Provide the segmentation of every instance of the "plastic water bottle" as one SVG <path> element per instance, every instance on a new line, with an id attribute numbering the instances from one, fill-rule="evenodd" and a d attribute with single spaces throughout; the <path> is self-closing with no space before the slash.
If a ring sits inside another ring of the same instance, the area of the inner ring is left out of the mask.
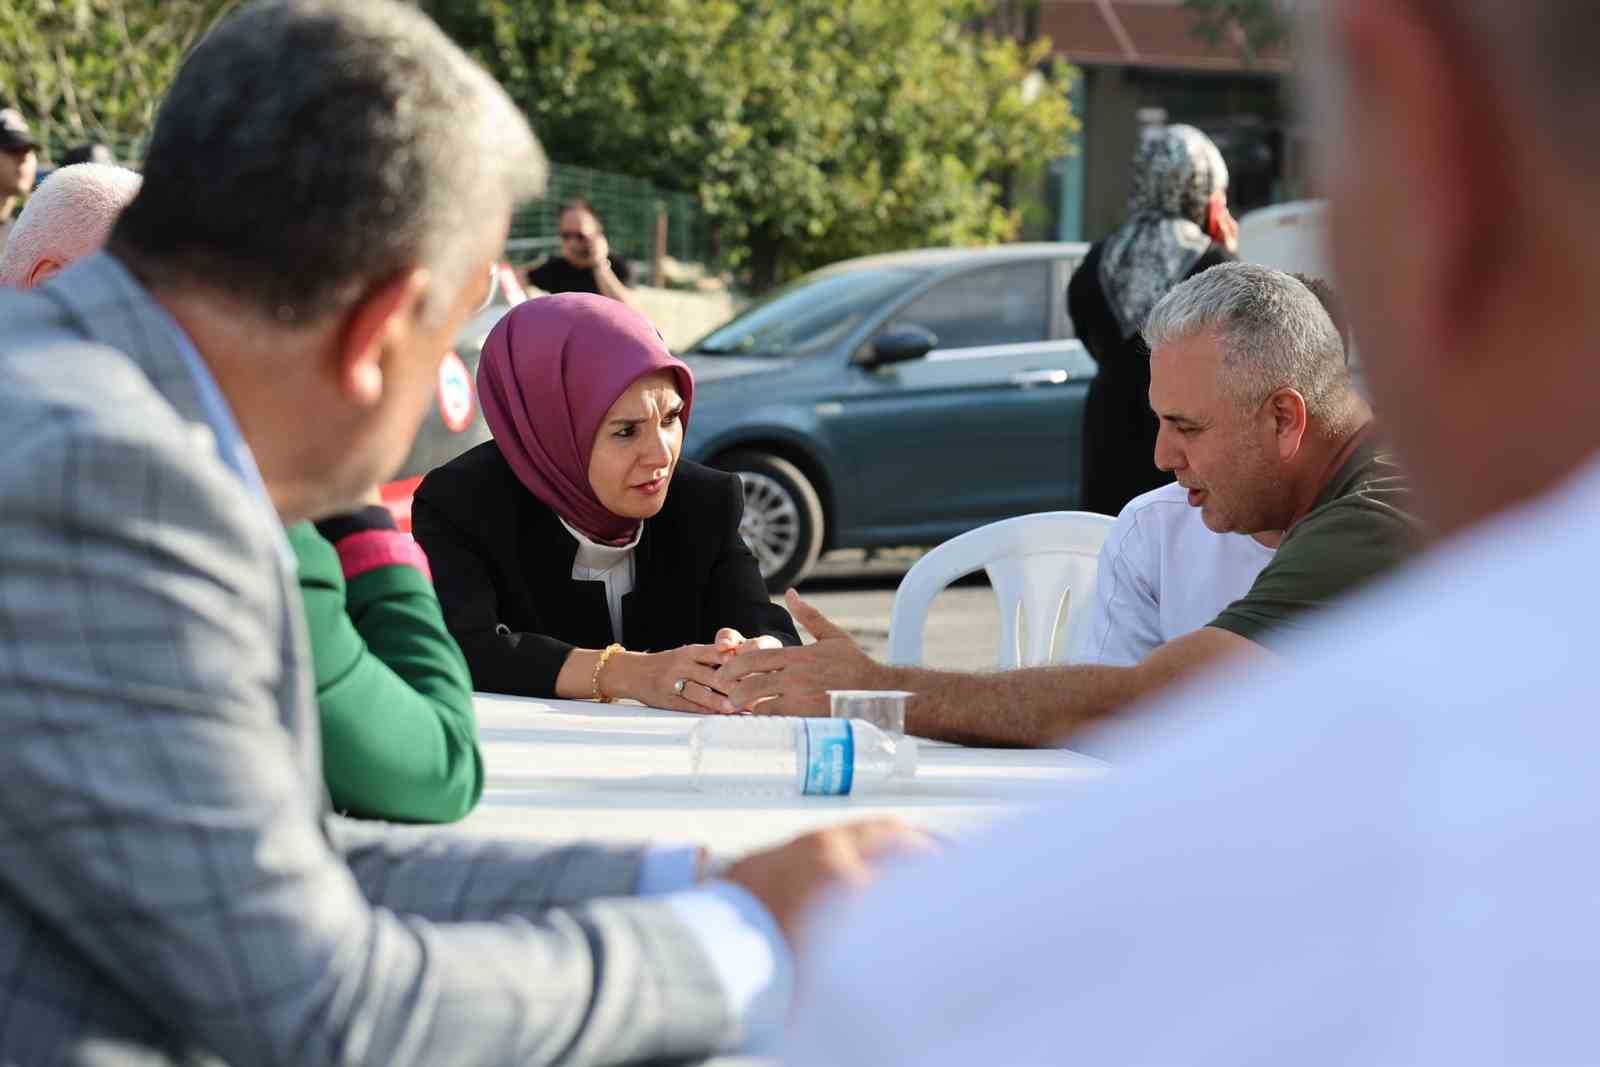
<path id="1" fill-rule="evenodd" d="M 690 731 L 691 775 L 696 788 L 705 792 L 759 796 L 841 796 L 883 791 L 914 777 L 918 750 L 914 738 L 888 734 L 861 720 L 742 716 L 706 718 L 695 724 Z"/>

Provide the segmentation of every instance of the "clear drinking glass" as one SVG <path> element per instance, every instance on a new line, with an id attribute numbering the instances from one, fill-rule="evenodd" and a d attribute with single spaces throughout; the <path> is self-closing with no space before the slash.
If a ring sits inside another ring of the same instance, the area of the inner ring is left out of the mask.
<path id="1" fill-rule="evenodd" d="M 898 691 L 829 690 L 831 717 L 862 720 L 893 736 L 905 736 L 905 704 L 911 693 Z"/>

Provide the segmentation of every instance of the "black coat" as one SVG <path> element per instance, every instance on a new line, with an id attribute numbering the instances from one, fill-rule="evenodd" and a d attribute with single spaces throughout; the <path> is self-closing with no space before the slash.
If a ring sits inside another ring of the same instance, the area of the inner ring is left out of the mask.
<path id="1" fill-rule="evenodd" d="M 1153 459 L 1159 422 L 1149 404 L 1150 352 L 1142 336 L 1124 337 L 1118 320 L 1107 300 L 1099 278 L 1104 241 L 1094 244 L 1070 281 L 1068 289 L 1069 313 L 1079 339 L 1099 367 L 1085 400 L 1083 425 L 1081 509 L 1116 516 L 1132 498 L 1173 481 L 1173 475 L 1157 468 Z M 1186 276 L 1189 277 L 1234 258 L 1223 246 L 1214 242 Z"/>
<path id="2" fill-rule="evenodd" d="M 493 440 L 474 448 L 425 476 L 413 499 L 413 533 L 427 555 L 447 625 L 467 657 L 476 690 L 553 697 L 560 669 L 573 648 L 602 649 L 614 640 L 602 583 L 571 578 L 577 543 L 553 511 L 531 494 L 517 479 Z M 681 460 L 660 513 L 646 521 L 635 555 L 635 589 L 623 599 L 623 626 L 630 651 L 652 652 L 712 641 L 718 628 L 731 627 L 750 637 L 770 634 L 789 646 L 801 643 L 786 610 L 770 601 L 755 559 L 737 532 L 745 500 L 737 476 Z"/>

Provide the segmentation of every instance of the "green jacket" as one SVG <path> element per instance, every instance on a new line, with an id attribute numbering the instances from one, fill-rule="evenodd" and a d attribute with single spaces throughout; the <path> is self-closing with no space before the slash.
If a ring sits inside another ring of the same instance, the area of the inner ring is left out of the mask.
<path id="1" fill-rule="evenodd" d="M 362 817 L 415 822 L 449 822 L 465 816 L 479 800 L 483 784 L 483 764 L 477 741 L 471 678 L 463 654 L 448 633 L 430 579 L 415 566 L 399 563 L 370 567 L 346 582 L 339 551 L 308 521 L 288 528 L 289 539 L 298 559 L 299 578 L 313 658 L 321 725 L 324 774 L 336 809 Z"/>

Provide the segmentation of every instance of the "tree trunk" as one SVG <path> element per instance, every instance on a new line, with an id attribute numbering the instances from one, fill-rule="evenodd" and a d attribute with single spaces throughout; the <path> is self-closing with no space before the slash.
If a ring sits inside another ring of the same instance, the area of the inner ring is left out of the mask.
<path id="1" fill-rule="evenodd" d="M 777 285 L 782 248 L 782 242 L 765 226 L 750 233 L 750 287 L 753 295 L 763 292 Z"/>

